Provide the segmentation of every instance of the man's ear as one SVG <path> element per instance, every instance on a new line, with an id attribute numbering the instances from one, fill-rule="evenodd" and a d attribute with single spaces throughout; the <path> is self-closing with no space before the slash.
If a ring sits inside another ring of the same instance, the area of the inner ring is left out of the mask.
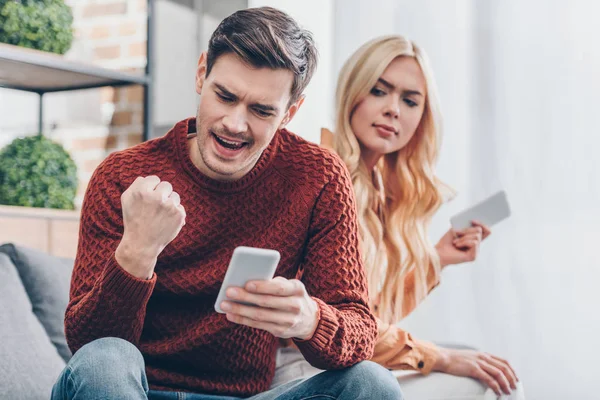
<path id="1" fill-rule="evenodd" d="M 207 53 L 203 51 L 199 58 L 196 74 L 195 82 L 196 92 L 199 94 L 201 94 L 204 83 L 206 77 L 207 63 Z"/>
<path id="2" fill-rule="evenodd" d="M 305 99 L 305 95 L 302 95 L 299 99 L 290 106 L 287 111 L 285 116 L 280 124 L 279 128 L 277 129 L 283 129 L 293 118 L 302 105 Z"/>

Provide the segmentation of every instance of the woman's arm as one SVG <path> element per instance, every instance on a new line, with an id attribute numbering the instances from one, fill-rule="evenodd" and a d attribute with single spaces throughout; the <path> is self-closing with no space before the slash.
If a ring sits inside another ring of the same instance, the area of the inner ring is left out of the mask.
<path id="1" fill-rule="evenodd" d="M 402 306 L 402 319 L 409 315 L 426 297 L 433 289 L 439 285 L 440 281 L 440 275 L 432 263 L 430 263 L 426 275 L 427 293 L 418 299 L 415 293 L 415 287 L 416 279 L 414 270 L 412 270 L 404 277 L 404 294 Z"/>
<path id="2" fill-rule="evenodd" d="M 473 227 L 462 231 L 457 231 L 449 230 L 440 240 L 436 246 L 436 250 L 440 258 L 442 268 L 452 264 L 467 262 L 475 260 L 481 241 L 488 237 L 491 233 L 488 227 L 474 220 Z M 432 263 L 430 261 L 426 276 L 427 293 L 421 297 L 417 297 L 415 293 L 415 282 L 416 284 L 415 270 L 411 270 L 406 276 L 404 280 L 404 290 L 402 318 L 408 316 L 426 297 L 433 289 L 439 285 L 441 276 Z"/>
<path id="3" fill-rule="evenodd" d="M 426 375 L 432 370 L 439 357 L 439 348 L 432 343 L 415 339 L 407 332 L 402 330 L 396 326 L 389 324 L 377 319 L 378 325 L 378 336 L 372 361 L 376 362 L 386 368 L 396 370 L 417 370 Z"/>
<path id="4" fill-rule="evenodd" d="M 432 343 L 415 339 L 407 332 L 394 325 L 387 324 L 378 319 L 378 336 L 372 361 L 376 362 L 386 368 L 394 370 L 416 370 L 427 376 L 432 370 L 457 376 L 471 377 L 480 381 L 494 390 L 497 395 L 501 395 L 501 392 L 508 394 L 517 388 L 516 383 L 518 379 L 511 365 L 505 360 L 490 354 L 472 350 L 461 350 L 441 348 Z"/>

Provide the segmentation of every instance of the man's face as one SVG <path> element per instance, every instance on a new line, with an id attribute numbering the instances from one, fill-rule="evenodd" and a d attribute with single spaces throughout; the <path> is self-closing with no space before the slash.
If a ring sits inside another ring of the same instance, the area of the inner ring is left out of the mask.
<path id="1" fill-rule="evenodd" d="M 241 61 L 236 55 L 229 53 L 219 56 L 214 64 L 208 77 L 206 77 L 206 53 L 200 56 L 196 77 L 196 91 L 201 96 L 197 114 L 197 137 L 191 147 L 192 160 L 202 173 L 213 179 L 227 181 L 240 179 L 252 169 L 278 130 L 282 128 L 290 121 L 301 104 L 302 99 L 288 107 L 293 79 L 293 72 L 284 69 L 254 68 Z"/>

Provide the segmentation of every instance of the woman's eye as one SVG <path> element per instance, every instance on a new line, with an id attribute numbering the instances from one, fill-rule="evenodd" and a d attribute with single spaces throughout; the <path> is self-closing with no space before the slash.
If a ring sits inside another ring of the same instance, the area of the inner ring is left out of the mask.
<path id="1" fill-rule="evenodd" d="M 415 102 L 409 99 L 404 99 L 404 102 L 410 107 L 416 107 L 418 104 Z"/>
<path id="2" fill-rule="evenodd" d="M 384 96 L 386 93 L 382 90 L 376 87 L 375 86 L 372 90 L 371 88 L 371 94 L 378 97 Z"/>

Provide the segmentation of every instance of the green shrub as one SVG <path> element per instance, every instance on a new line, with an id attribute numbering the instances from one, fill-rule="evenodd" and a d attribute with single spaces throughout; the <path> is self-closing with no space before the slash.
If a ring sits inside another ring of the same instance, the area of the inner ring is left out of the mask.
<path id="1" fill-rule="evenodd" d="M 77 169 L 74 162 L 62 146 L 40 135 L 23 138 L 18 138 L 0 151 L 0 204 L 20 206 L 66 209 L 74 209 L 74 200 L 77 189 Z"/>
<path id="2" fill-rule="evenodd" d="M 72 27 L 73 17 L 71 8 L 61 0 L 0 0 L 0 42 L 54 53 L 63 54 L 67 52 L 71 46 L 73 38 L 73 31 Z"/>

